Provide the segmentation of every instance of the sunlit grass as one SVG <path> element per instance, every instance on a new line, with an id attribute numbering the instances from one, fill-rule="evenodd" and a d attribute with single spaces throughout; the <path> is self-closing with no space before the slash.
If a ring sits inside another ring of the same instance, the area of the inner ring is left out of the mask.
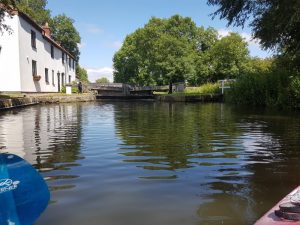
<path id="1" fill-rule="evenodd" d="M 197 95 L 210 94 L 215 94 L 220 92 L 219 88 L 220 84 L 218 83 L 207 83 L 197 87 L 187 87 L 184 92 L 186 94 L 193 94 Z"/>
<path id="2" fill-rule="evenodd" d="M 184 91 L 185 92 L 176 92 L 172 93 L 172 95 L 181 96 L 201 95 L 216 94 L 220 93 L 220 83 L 207 83 L 197 87 L 186 87 Z M 168 93 L 166 92 L 154 92 L 155 95 L 168 95 Z"/>

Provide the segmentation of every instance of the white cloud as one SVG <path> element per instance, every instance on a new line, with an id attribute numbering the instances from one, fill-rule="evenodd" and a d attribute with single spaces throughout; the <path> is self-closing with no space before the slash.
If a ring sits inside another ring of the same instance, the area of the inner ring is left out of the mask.
<path id="1" fill-rule="evenodd" d="M 122 47 L 123 43 L 124 42 L 118 41 L 116 41 L 112 43 L 112 47 L 117 50 L 118 50 Z"/>
<path id="2" fill-rule="evenodd" d="M 93 34 L 98 34 L 103 32 L 103 30 L 96 25 L 94 24 L 85 24 L 87 32 Z"/>
<path id="3" fill-rule="evenodd" d="M 259 42 L 259 40 L 258 39 L 254 39 L 252 35 L 248 33 L 244 32 L 241 33 L 237 32 L 238 33 L 243 37 L 248 44 L 256 47 L 260 47 Z M 231 33 L 235 31 L 225 29 L 221 29 L 219 30 L 218 31 L 219 37 L 221 38 L 227 36 Z"/>
<path id="4" fill-rule="evenodd" d="M 87 69 L 88 75 L 88 77 L 91 82 L 95 82 L 98 79 L 102 77 L 108 78 L 107 79 L 111 82 L 113 82 L 113 69 L 109 67 L 104 67 L 102 68 L 93 68 Z"/>
<path id="5" fill-rule="evenodd" d="M 80 49 L 84 48 L 87 44 L 83 42 L 82 43 L 78 43 L 77 45 L 79 49 Z"/>
<path id="6" fill-rule="evenodd" d="M 219 38 L 221 38 L 229 35 L 231 33 L 229 32 L 233 32 L 232 31 L 224 29 L 220 29 L 219 31 L 218 29 Z"/>

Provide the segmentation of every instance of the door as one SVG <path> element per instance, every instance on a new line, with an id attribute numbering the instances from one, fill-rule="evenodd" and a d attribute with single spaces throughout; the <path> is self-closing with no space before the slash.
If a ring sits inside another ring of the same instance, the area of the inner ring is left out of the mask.
<path id="1" fill-rule="evenodd" d="M 65 78 L 64 73 L 62 73 L 61 78 L 61 82 L 62 86 L 65 86 Z"/>
<path id="2" fill-rule="evenodd" d="M 60 73 L 57 73 L 58 89 L 58 92 L 60 92 Z"/>

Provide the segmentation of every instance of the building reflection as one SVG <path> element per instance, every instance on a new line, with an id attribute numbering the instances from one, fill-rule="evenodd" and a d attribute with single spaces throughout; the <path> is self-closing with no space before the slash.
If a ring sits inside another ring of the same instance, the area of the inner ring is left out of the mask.
<path id="1" fill-rule="evenodd" d="M 79 166 L 77 160 L 82 158 L 80 154 L 81 122 L 81 115 L 80 117 L 81 106 L 74 104 L 53 104 L 53 105 L 29 107 L 4 113 L 0 116 L 0 147 L 2 146 L 2 152 L 7 152 L 15 154 L 25 159 L 39 170 L 49 182 L 50 190 L 55 190 L 71 188 L 75 185 L 66 182 L 62 185 L 57 185 L 57 180 L 75 179 L 78 176 L 66 171 L 75 166 Z"/>

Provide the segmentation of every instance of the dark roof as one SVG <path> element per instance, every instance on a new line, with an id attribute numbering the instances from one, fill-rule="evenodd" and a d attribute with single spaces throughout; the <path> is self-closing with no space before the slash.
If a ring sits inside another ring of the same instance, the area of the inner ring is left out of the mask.
<path id="1" fill-rule="evenodd" d="M 41 32 L 42 35 L 44 39 L 45 39 L 50 43 L 67 54 L 68 55 L 75 60 L 75 57 L 65 49 L 58 43 L 50 37 L 45 34 L 45 30 L 40 26 L 30 17 L 26 14 L 20 11 L 15 11 L 14 14 L 18 15 L 24 19 L 27 22 L 40 32 Z"/>

